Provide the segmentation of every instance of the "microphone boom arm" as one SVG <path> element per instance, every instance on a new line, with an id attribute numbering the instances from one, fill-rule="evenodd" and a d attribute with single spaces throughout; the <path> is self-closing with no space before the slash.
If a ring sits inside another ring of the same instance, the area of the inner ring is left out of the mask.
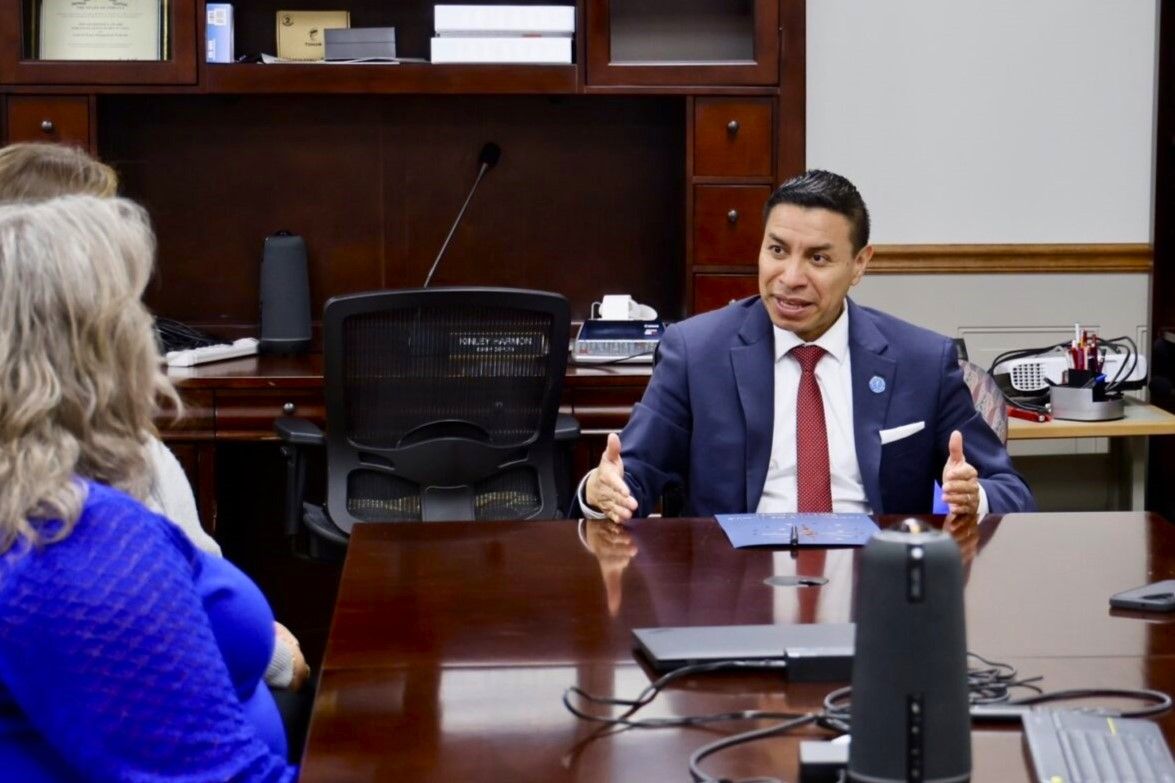
<path id="1" fill-rule="evenodd" d="M 500 156 L 500 148 L 491 142 L 486 144 L 482 149 L 479 158 L 481 164 L 474 182 L 469 191 L 467 196 L 449 230 L 447 235 L 424 281 L 423 288 L 428 287 L 449 244 L 468 207 L 477 188 L 485 173 L 497 163 Z"/>

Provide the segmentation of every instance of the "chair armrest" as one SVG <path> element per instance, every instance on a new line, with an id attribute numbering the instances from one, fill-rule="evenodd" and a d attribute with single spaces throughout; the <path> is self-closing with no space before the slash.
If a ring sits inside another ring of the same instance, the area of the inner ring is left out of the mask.
<path id="1" fill-rule="evenodd" d="M 578 439 L 580 435 L 580 426 L 578 420 L 573 416 L 569 414 L 559 413 L 556 420 L 554 434 L 554 438 L 555 442 L 573 441 Z"/>
<path id="2" fill-rule="evenodd" d="M 349 538 L 332 523 L 327 518 L 322 508 L 305 504 L 303 511 L 303 521 L 307 528 L 313 533 L 325 540 L 344 548 L 348 546 Z"/>
<path id="3" fill-rule="evenodd" d="M 306 419 L 287 417 L 278 417 L 274 423 L 275 430 L 283 442 L 297 446 L 325 446 L 325 434 L 318 426 Z"/>
<path id="4" fill-rule="evenodd" d="M 308 420 L 290 417 L 280 417 L 275 420 L 274 427 L 282 442 L 281 451 L 286 460 L 286 487 L 283 529 L 286 535 L 292 541 L 301 526 L 307 459 L 304 448 L 311 446 L 322 447 L 325 443 L 325 436 L 321 429 Z"/>

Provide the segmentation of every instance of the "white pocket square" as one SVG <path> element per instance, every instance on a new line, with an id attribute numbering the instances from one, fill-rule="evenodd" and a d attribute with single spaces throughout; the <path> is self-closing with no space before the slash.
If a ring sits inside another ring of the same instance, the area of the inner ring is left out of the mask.
<path id="1" fill-rule="evenodd" d="M 906 438 L 915 434 L 924 429 L 925 425 L 924 421 L 918 421 L 888 429 L 879 430 L 880 442 L 884 445 Z"/>

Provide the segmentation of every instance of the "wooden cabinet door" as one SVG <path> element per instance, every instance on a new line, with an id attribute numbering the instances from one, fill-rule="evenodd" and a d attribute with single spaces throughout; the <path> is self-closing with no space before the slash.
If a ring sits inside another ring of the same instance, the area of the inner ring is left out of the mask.
<path id="1" fill-rule="evenodd" d="M 14 95 L 8 97 L 6 112 L 8 143 L 25 142 L 42 142 L 71 144 L 93 151 L 91 122 L 89 108 L 89 98 L 82 96 L 38 96 Z"/>
<path id="2" fill-rule="evenodd" d="M 695 104 L 694 117 L 694 176 L 745 177 L 757 177 L 770 178 L 773 170 L 772 142 L 774 138 L 773 100 L 761 98 L 711 98 L 698 98 Z"/>
<path id="3" fill-rule="evenodd" d="M 197 34 L 204 27 L 197 24 L 197 11 L 203 11 L 204 5 L 196 0 L 169 0 L 163 5 L 166 15 L 165 58 L 157 61 L 129 60 L 81 61 L 65 60 L 41 60 L 36 58 L 36 41 L 32 31 L 37 29 L 38 20 L 33 17 L 39 4 L 20 0 L 3 0 L 0 4 L 0 83 L 89 85 L 94 84 L 134 85 L 139 84 L 195 84 L 197 52 L 204 49 L 197 46 Z"/>
<path id="4" fill-rule="evenodd" d="M 699 274 L 694 276 L 692 313 L 696 314 L 720 308 L 732 302 L 758 293 L 758 278 L 755 274 L 741 275 L 725 275 Z"/>
<path id="5" fill-rule="evenodd" d="M 778 83 L 780 46 L 779 0 L 586 0 L 586 38 L 587 84 L 592 85 L 773 85 Z"/>
<path id="6" fill-rule="evenodd" d="M 756 264 L 763 235 L 762 208 L 772 193 L 769 186 L 701 185 L 695 188 L 693 229 L 694 265 L 748 266 Z"/>

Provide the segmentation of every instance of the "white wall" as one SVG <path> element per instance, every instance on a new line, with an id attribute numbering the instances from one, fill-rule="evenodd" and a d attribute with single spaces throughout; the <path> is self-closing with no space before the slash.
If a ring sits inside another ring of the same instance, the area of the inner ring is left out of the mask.
<path id="1" fill-rule="evenodd" d="M 1158 0 L 807 0 L 807 165 L 840 172 L 857 183 L 873 215 L 873 241 L 880 244 L 1147 243 L 1151 240 Z M 857 300 L 952 336 L 965 336 L 972 359 L 985 366 L 1002 349 L 1042 345 L 1065 338 L 1075 321 L 1098 329 L 1103 336 L 1131 335 L 1147 349 L 1150 275 L 1031 275 L 869 275 L 853 293 Z M 1016 442 L 1011 449 L 1017 466 L 1028 475 L 1042 509 L 1106 508 L 1113 501 L 1106 440 Z"/>
<path id="2" fill-rule="evenodd" d="M 858 185 L 873 215 L 876 243 L 1130 243 L 1151 241 L 1157 0 L 809 0 L 807 7 L 807 164 L 845 174 Z"/>

